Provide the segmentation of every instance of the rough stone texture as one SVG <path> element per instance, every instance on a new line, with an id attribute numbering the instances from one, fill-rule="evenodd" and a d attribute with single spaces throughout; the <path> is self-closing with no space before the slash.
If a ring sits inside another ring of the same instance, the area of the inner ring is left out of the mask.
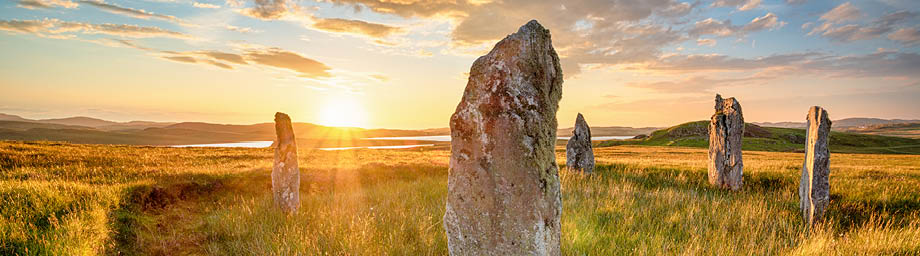
<path id="1" fill-rule="evenodd" d="M 443 220 L 448 239 L 448 249 L 451 255 L 560 255 L 560 217 L 562 208 L 558 170 L 554 153 L 557 125 L 556 114 L 562 91 L 563 76 L 558 57 L 552 46 L 549 32 L 536 21 L 531 21 L 501 41 L 487 54 L 477 59 L 473 64 L 463 97 L 451 118 L 451 151 L 446 212 Z"/>
<path id="2" fill-rule="evenodd" d="M 591 140 L 591 135 L 590 128 L 584 119 L 583 115 L 580 112 L 577 117 L 573 131 L 573 135 L 567 143 L 566 150 L 566 164 L 569 169 L 580 170 L 587 173 L 593 172 L 595 162 Z"/>
<path id="3" fill-rule="evenodd" d="M 805 151 L 805 160 L 803 166 L 799 187 L 800 207 L 805 222 L 809 225 L 822 218 L 829 202 L 829 173 L 830 175 L 829 163 L 830 153 L 828 147 L 828 138 L 831 127 L 831 122 L 826 111 L 822 107 L 814 106 L 808 111 L 807 120 Z"/>
<path id="4" fill-rule="evenodd" d="M 744 130 L 744 121 L 740 104 L 733 98 L 722 99 L 717 93 L 715 100 L 715 113 L 711 118 L 711 122 L 709 128 L 709 160 L 708 175 L 710 184 L 723 188 L 734 190 L 740 189 L 743 185 L 742 138 Z"/>
<path id="5" fill-rule="evenodd" d="M 299 208 L 300 174 L 297 159 L 297 149 L 291 122 L 290 118 L 285 114 L 280 112 L 275 114 L 275 126 L 277 138 L 274 144 L 274 162 L 271 175 L 272 181 L 272 192 L 275 204 L 283 211 L 287 213 L 295 212 Z"/>

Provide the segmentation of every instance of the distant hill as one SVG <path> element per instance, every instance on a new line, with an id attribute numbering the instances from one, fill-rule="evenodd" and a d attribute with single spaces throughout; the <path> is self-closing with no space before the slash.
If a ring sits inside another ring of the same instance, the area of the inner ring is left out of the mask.
<path id="1" fill-rule="evenodd" d="M 920 140 L 915 139 L 873 135 L 848 133 L 833 131 L 830 135 L 829 145 L 831 152 L 840 153 L 875 153 L 898 154 L 920 154 Z M 744 136 L 742 144 L 743 150 L 790 152 L 803 152 L 806 138 L 804 129 L 768 127 L 764 127 L 748 122 L 745 126 Z M 610 146 L 634 144 L 640 145 L 679 146 L 708 148 L 708 129 L 709 121 L 695 121 L 652 132 L 650 136 L 643 139 L 601 141 L 598 146 Z"/>
<path id="2" fill-rule="evenodd" d="M 109 125 L 115 125 L 119 123 L 95 118 L 85 117 L 79 116 L 81 117 L 73 117 L 63 118 L 49 119 L 35 120 L 32 122 L 47 123 L 56 124 L 73 125 L 91 127 L 97 127 Z"/>
<path id="3" fill-rule="evenodd" d="M 590 127 L 592 136 L 633 136 L 642 134 L 647 135 L 656 130 L 660 129 L 660 127 L 645 127 L 639 128 L 615 126 L 611 126 L 607 127 Z M 430 133 L 434 135 L 450 135 L 450 128 L 433 128 L 431 129 L 425 129 L 419 131 Z M 572 135 L 573 126 L 568 128 L 561 128 L 557 130 L 557 136 L 563 137 L 567 137 Z"/>
<path id="4" fill-rule="evenodd" d="M 19 116 L 6 114 L 0 113 L 0 121 L 30 121 L 27 119 L 23 118 Z"/>
<path id="5" fill-rule="evenodd" d="M 90 130 L 94 130 L 94 128 L 82 126 L 68 125 L 59 124 L 43 123 L 28 122 L 20 121 L 0 121 L 0 128 L 23 131 L 28 130 L 34 128 L 57 129 L 73 129 Z"/>
<path id="6" fill-rule="evenodd" d="M 5 115 L 0 118 L 21 121 L 0 121 L 0 139 L 13 140 L 37 140 L 60 141 L 89 144 L 170 145 L 220 143 L 244 141 L 260 141 L 273 140 L 275 136 L 274 123 L 264 123 L 248 125 L 232 125 L 195 122 L 170 123 L 135 121 L 122 123 L 84 117 L 37 120 L 31 120 L 11 115 Z M 363 145 L 367 144 L 376 145 L 404 144 L 408 142 L 387 142 L 360 140 L 367 137 L 420 136 L 437 135 L 430 132 L 407 130 L 348 128 L 327 127 L 308 123 L 294 123 L 293 127 L 298 141 L 310 146 L 324 145 L 330 147 Z"/>
<path id="7" fill-rule="evenodd" d="M 74 117 L 47 119 L 27 119 L 19 116 L 0 113 L 0 121 L 13 121 L 37 123 L 48 124 L 55 124 L 75 126 L 95 128 L 107 131 L 121 130 L 138 129 L 143 129 L 153 127 L 162 127 L 174 124 L 170 122 L 133 121 L 127 122 L 117 122 L 89 117 Z"/>
<path id="8" fill-rule="evenodd" d="M 832 123 L 832 128 L 836 130 L 840 130 L 845 128 L 878 125 L 892 124 L 909 123 L 920 123 L 920 120 L 889 119 L 869 118 L 845 118 L 847 119 L 833 120 Z M 805 122 L 754 122 L 754 124 L 761 126 L 769 127 L 792 128 L 805 128 L 806 126 Z"/>
<path id="9" fill-rule="evenodd" d="M 892 124 L 874 125 L 858 127 L 852 127 L 843 129 L 843 131 L 852 133 L 869 134 L 876 135 L 893 136 L 911 138 L 920 139 L 920 122 L 916 123 L 906 123 Z"/>
<path id="10" fill-rule="evenodd" d="M 656 130 L 661 129 L 657 127 L 651 127 L 635 128 L 629 127 L 611 126 L 609 127 L 590 127 L 592 137 L 593 136 L 628 136 L 643 135 L 647 135 Z M 568 137 L 572 136 L 572 132 L 574 127 L 568 128 L 557 129 L 557 136 L 564 137 Z"/>

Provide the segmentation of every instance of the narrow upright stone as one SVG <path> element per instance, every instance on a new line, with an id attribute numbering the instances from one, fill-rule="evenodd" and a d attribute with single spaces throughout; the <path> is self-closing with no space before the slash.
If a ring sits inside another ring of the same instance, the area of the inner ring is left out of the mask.
<path id="1" fill-rule="evenodd" d="M 300 175 L 297 159 L 297 149 L 291 122 L 290 118 L 285 114 L 279 112 L 275 114 L 275 126 L 277 139 L 274 145 L 274 159 L 272 172 L 271 176 L 272 180 L 272 191 L 275 204 L 283 211 L 287 213 L 291 213 L 296 211 L 300 205 L 299 200 Z"/>
<path id="2" fill-rule="evenodd" d="M 743 185 L 742 138 L 744 131 L 744 121 L 740 104 L 733 98 L 722 99 L 717 93 L 715 100 L 715 113 L 711 118 L 711 122 L 709 128 L 709 158 L 708 175 L 710 184 L 723 188 L 734 190 L 740 189 Z"/>
<path id="3" fill-rule="evenodd" d="M 516 32 L 499 41 L 488 54 L 477 59 L 471 67 L 469 80 L 461 100 L 451 118 L 451 151 L 446 212 L 443 221 L 448 240 L 448 250 L 451 255 L 560 255 L 560 217 L 562 208 L 558 170 L 554 154 L 557 124 L 556 114 L 562 91 L 563 76 L 558 57 L 551 44 L 550 32 L 535 21 L 530 21 Z"/>
<path id="4" fill-rule="evenodd" d="M 587 173 L 593 172 L 595 162 L 591 140 L 591 135 L 590 128 L 584 119 L 582 114 L 578 113 L 573 131 L 573 135 L 567 143 L 566 150 L 566 164 L 569 169 L 580 170 Z"/>
<path id="5" fill-rule="evenodd" d="M 799 191 L 800 202 L 800 206 L 804 220 L 809 225 L 822 218 L 829 203 L 829 173 L 830 175 L 829 162 L 830 154 L 828 146 L 828 138 L 831 127 L 831 122 L 825 109 L 818 106 L 814 106 L 808 111 L 807 120 L 805 151 L 805 159 L 801 175 Z"/>

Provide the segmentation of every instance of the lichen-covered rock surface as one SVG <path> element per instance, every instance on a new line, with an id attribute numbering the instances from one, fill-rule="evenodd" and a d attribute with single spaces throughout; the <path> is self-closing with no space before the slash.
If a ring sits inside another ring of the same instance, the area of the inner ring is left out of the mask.
<path id="1" fill-rule="evenodd" d="M 830 171 L 829 166 L 830 154 L 828 146 L 828 137 L 831 130 L 831 122 L 826 111 L 822 107 L 814 106 L 808 111 L 807 120 L 805 151 L 805 158 L 801 175 L 799 192 L 800 202 L 800 207 L 804 220 L 807 224 L 811 224 L 823 217 L 829 202 L 829 177 Z"/>
<path id="2" fill-rule="evenodd" d="M 595 162 L 591 140 L 591 135 L 590 128 L 580 112 L 577 116 L 575 125 L 573 131 L 573 136 L 568 141 L 566 147 L 566 165 L 569 169 L 576 170 L 580 170 L 587 173 L 593 172 Z"/>
<path id="3" fill-rule="evenodd" d="M 272 180 L 272 192 L 275 205 L 279 207 L 283 212 L 290 213 L 297 211 L 300 204 L 299 201 L 300 174 L 297 159 L 297 149 L 293 131 L 291 121 L 288 115 L 279 112 L 275 114 L 276 141 L 274 143 L 274 158 L 271 176 Z"/>
<path id="4" fill-rule="evenodd" d="M 443 221 L 448 239 L 448 250 L 451 255 L 560 255 L 560 217 L 562 208 L 558 170 L 554 153 L 557 125 L 556 114 L 562 91 L 563 76 L 558 57 L 551 44 L 550 33 L 535 21 L 531 21 L 499 42 L 488 54 L 477 59 L 471 68 L 469 80 L 461 100 L 450 120 L 451 134 L 451 151 L 446 212 Z"/>
<path id="5" fill-rule="evenodd" d="M 711 119 L 709 130 L 709 157 L 708 176 L 710 184 L 723 188 L 734 190 L 740 189 L 743 185 L 742 139 L 744 131 L 744 120 L 741 107 L 738 101 L 733 98 L 724 99 L 717 93 L 715 101 L 715 112 Z"/>

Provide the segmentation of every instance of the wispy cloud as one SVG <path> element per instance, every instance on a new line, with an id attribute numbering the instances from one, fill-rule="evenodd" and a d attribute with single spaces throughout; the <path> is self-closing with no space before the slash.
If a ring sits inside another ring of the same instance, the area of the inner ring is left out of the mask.
<path id="1" fill-rule="evenodd" d="M 154 13 L 140 9 L 136 9 L 118 6 L 114 4 L 106 3 L 102 1 L 88 0 L 82 0 L 78 3 L 89 5 L 114 14 L 122 15 L 142 19 L 157 19 L 167 21 L 186 26 L 196 26 L 174 16 Z"/>
<path id="2" fill-rule="evenodd" d="M 761 0 L 715 0 L 711 6 L 716 7 L 734 7 L 741 11 L 745 11 L 753 9 L 757 7 L 761 4 Z"/>
<path id="3" fill-rule="evenodd" d="M 58 7 L 70 8 L 74 8 L 78 7 L 78 4 L 69 0 L 19 0 L 17 6 L 28 9 L 40 9 Z"/>
<path id="4" fill-rule="evenodd" d="M 712 18 L 709 18 L 695 23 L 688 33 L 692 36 L 709 35 L 715 35 L 725 37 L 731 36 L 742 37 L 749 33 L 765 30 L 774 29 L 784 26 L 786 23 L 779 20 L 775 14 L 771 13 L 768 13 L 764 15 L 753 19 L 747 24 L 740 26 L 732 25 L 730 20 L 719 21 Z"/>
<path id="5" fill-rule="evenodd" d="M 370 37 L 379 38 L 386 37 L 392 34 L 403 31 L 398 27 L 358 20 L 334 18 L 315 18 L 311 27 L 320 30 L 335 33 L 341 33 L 361 35 L 365 35 Z"/>
<path id="6" fill-rule="evenodd" d="M 920 44 L 920 27 L 913 28 L 903 28 L 896 31 L 888 35 L 888 39 L 900 42 L 906 45 L 915 45 Z"/>
<path id="7" fill-rule="evenodd" d="M 0 30 L 17 33 L 22 33 L 31 34 L 44 37 L 67 36 L 74 36 L 70 33 L 95 34 L 104 34 L 123 37 L 138 38 L 163 37 L 185 39 L 192 39 L 192 36 L 182 33 L 163 29 L 156 27 L 151 27 L 122 24 L 95 24 L 76 22 L 61 21 L 56 19 L 45 19 L 43 20 L 0 20 Z"/>
<path id="8" fill-rule="evenodd" d="M 820 20 L 832 23 L 838 23 L 846 21 L 858 20 L 862 15 L 861 11 L 849 2 L 846 2 L 834 8 L 820 16 Z"/>
<path id="9" fill-rule="evenodd" d="M 241 13 L 248 16 L 260 19 L 266 20 L 270 20 L 279 19 L 289 14 L 289 3 L 285 0 L 253 0 L 254 7 L 243 9 Z"/>
<path id="10" fill-rule="evenodd" d="M 221 6 L 212 4 L 197 2 L 193 2 L 192 5 L 197 8 L 208 9 L 216 9 L 221 8 L 219 7 Z"/>
<path id="11" fill-rule="evenodd" d="M 895 30 L 897 25 L 918 17 L 917 12 L 905 11 L 899 11 L 887 14 L 874 20 L 869 25 L 855 24 L 851 24 L 841 25 L 837 24 L 851 19 L 847 18 L 837 17 L 838 13 L 830 16 L 834 18 L 824 18 L 830 14 L 843 11 L 835 11 L 842 7 L 838 7 L 822 16 L 820 20 L 827 20 L 823 24 L 814 27 L 807 35 L 819 35 L 838 42 L 848 42 L 873 39 L 879 37 Z M 808 29 L 804 25 L 802 29 Z M 856 14 L 849 14 L 854 15 L 859 16 Z M 847 3 L 841 6 L 849 4 Z"/>

